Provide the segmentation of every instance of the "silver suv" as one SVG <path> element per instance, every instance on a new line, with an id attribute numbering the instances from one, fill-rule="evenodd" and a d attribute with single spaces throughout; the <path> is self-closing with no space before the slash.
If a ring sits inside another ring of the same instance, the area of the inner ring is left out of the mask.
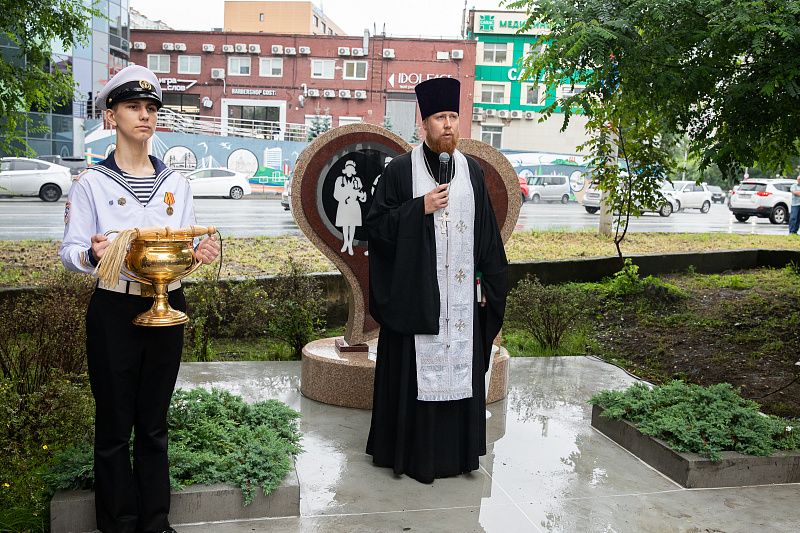
<path id="1" fill-rule="evenodd" d="M 781 224 L 788 223 L 788 215 L 791 203 L 790 187 L 796 181 L 783 179 L 761 179 L 757 180 L 748 180 L 741 183 L 731 194 L 729 202 L 729 208 L 739 222 L 745 222 L 752 216 L 769 219 L 773 224 Z"/>

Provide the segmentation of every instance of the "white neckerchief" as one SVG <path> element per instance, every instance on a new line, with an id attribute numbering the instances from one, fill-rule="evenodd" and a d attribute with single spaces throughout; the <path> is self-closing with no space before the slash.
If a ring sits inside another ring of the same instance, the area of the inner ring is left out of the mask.
<path id="1" fill-rule="evenodd" d="M 439 333 L 435 335 L 415 335 L 418 400 L 427 401 L 448 401 L 472 397 L 473 320 L 475 291 L 474 260 L 474 227 L 475 209 L 474 196 L 466 157 L 457 150 L 453 154 L 455 172 L 449 188 L 448 208 L 434 212 L 437 276 L 440 298 Z M 414 198 L 423 196 L 438 185 L 426 169 L 422 144 L 412 150 L 412 177 Z M 448 213 L 447 233 L 442 233 L 444 213 Z"/>

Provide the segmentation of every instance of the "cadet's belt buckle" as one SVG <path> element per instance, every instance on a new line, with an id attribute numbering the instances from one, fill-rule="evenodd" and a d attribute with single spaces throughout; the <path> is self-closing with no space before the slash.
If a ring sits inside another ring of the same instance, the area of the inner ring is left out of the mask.
<path id="1" fill-rule="evenodd" d="M 153 286 L 149 284 L 141 283 L 140 286 L 140 295 L 143 297 L 152 297 L 155 295 L 155 291 Z"/>

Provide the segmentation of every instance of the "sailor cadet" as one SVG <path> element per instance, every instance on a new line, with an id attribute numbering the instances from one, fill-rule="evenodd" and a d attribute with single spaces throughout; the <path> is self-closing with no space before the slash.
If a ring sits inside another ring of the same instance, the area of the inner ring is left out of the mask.
<path id="1" fill-rule="evenodd" d="M 96 517 L 99 530 L 105 532 L 173 532 L 168 520 L 170 497 L 167 451 L 167 411 L 176 380 L 183 346 L 183 326 L 145 327 L 132 325 L 134 317 L 150 308 L 152 297 L 144 297 L 140 284 L 122 275 L 116 284 L 99 283 L 90 301 L 86 321 L 88 369 L 96 407 L 94 460 Z M 110 244 L 109 232 L 148 227 L 185 227 L 196 223 L 191 190 L 185 178 L 148 153 L 148 144 L 155 131 L 158 111 L 162 105 L 162 92 L 156 74 L 143 66 L 131 65 L 122 70 L 110 80 L 97 96 L 95 105 L 117 132 L 116 149 L 103 161 L 90 167 L 73 182 L 65 211 L 65 233 L 58 255 L 69 270 L 92 274 Z M 195 256 L 204 263 L 211 263 L 219 253 L 219 245 L 212 236 L 196 244 Z M 169 303 L 173 308 L 186 311 L 183 290 L 178 282 L 169 286 Z M 132 465 L 128 443 L 133 429 L 134 437 Z"/>

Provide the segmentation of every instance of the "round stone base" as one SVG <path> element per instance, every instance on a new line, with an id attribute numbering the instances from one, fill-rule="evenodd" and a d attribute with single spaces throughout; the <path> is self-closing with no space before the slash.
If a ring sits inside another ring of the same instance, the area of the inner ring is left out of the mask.
<path id="1" fill-rule="evenodd" d="M 307 344 L 303 349 L 301 365 L 301 393 L 308 398 L 331 405 L 364 409 L 371 409 L 373 390 L 377 340 L 368 341 L 369 352 L 338 352 L 335 347 L 335 338 L 324 338 Z M 487 403 L 496 402 L 506 397 L 508 388 L 509 354 L 504 348 L 493 350 L 493 365 L 487 399 Z"/>

